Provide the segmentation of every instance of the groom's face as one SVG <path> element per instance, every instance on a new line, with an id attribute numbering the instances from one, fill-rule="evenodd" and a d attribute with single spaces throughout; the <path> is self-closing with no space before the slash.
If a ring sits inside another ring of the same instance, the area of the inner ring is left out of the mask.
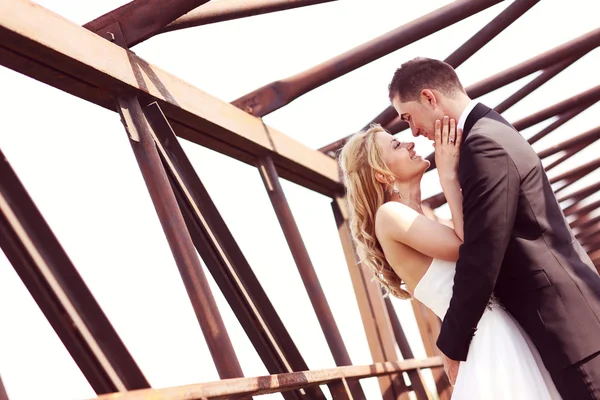
<path id="1" fill-rule="evenodd" d="M 435 120 L 440 118 L 437 114 L 435 104 L 431 105 L 431 100 L 426 98 L 425 99 L 421 98 L 416 101 L 403 102 L 397 95 L 392 101 L 392 103 L 402 120 L 407 121 L 414 137 L 423 136 L 433 141 L 435 138 L 434 132 L 435 124 Z"/>

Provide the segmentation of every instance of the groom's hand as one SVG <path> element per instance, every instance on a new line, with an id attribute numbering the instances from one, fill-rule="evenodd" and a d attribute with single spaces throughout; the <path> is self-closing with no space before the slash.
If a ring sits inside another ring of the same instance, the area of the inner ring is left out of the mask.
<path id="1" fill-rule="evenodd" d="M 456 380 L 458 373 L 460 362 L 449 358 L 442 352 L 441 353 L 444 366 L 444 369 L 449 379 L 450 383 L 454 386 L 456 382 Z"/>

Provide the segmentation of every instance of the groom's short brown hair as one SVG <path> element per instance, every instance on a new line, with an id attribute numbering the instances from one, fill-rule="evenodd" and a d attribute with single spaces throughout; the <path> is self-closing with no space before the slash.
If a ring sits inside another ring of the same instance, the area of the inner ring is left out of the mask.
<path id="1" fill-rule="evenodd" d="M 390 102 L 398 95 L 402 102 L 414 101 L 418 100 L 423 89 L 434 89 L 439 91 L 448 96 L 453 97 L 459 91 L 465 91 L 453 67 L 443 61 L 422 57 L 418 57 L 402 64 L 395 72 L 391 82 L 388 87 Z"/>

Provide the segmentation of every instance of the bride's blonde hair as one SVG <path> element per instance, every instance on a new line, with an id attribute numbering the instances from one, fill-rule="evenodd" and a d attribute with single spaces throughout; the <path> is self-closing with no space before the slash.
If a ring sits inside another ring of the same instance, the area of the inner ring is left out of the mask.
<path id="1" fill-rule="evenodd" d="M 401 287 L 402 281 L 388 263 L 375 233 L 375 215 L 380 206 L 385 202 L 386 192 L 376 177 L 376 173 L 380 173 L 386 178 L 393 178 L 394 174 L 390 170 L 385 163 L 382 156 L 382 150 L 376 139 L 377 133 L 387 133 L 379 124 L 371 126 L 368 130 L 359 132 L 350 137 L 341 150 L 339 156 L 339 161 L 347 194 L 350 228 L 360 263 L 370 268 L 373 272 L 375 277 L 388 292 L 401 299 L 410 299 L 412 295 Z"/>

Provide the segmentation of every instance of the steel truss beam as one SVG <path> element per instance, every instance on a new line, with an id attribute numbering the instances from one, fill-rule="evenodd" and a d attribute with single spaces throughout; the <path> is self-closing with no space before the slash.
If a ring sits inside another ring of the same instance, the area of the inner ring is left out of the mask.
<path id="1" fill-rule="evenodd" d="M 545 78 L 538 77 L 528 84 L 540 86 L 550 75 L 555 76 L 556 63 L 566 66 L 571 65 L 564 60 L 578 59 L 600 45 L 600 28 L 599 28 L 557 47 L 470 86 L 465 89 L 467 93 L 471 98 L 475 99 L 527 76 L 540 70 L 544 70 Z M 392 106 L 389 106 L 381 115 L 393 116 L 393 120 L 384 126 L 389 131 L 394 134 L 408 128 L 407 124 L 400 120 Z M 331 155 L 343 145 L 349 136 L 348 136 L 318 150 Z M 518 96 L 524 98 L 522 88 L 506 100 L 516 104 L 517 94 L 521 92 Z M 531 87 L 526 90 L 532 92 Z"/>
<path id="2" fill-rule="evenodd" d="M 330 2 L 336 0 L 255 0 L 251 1 L 245 0 L 224 0 L 216 2 L 211 2 L 197 9 L 192 10 L 185 15 L 177 19 L 161 30 L 161 33 L 220 22 L 291 9 Z"/>
<path id="3" fill-rule="evenodd" d="M 402 360 L 394 362 L 376 363 L 372 365 L 360 366 L 348 366 L 322 370 L 317 370 L 248 378 L 242 378 L 183 386 L 172 388 L 133 391 L 128 393 L 100 396 L 94 400 L 126 400 L 155 399 L 160 398 L 174 400 L 191 400 L 196 399 L 210 400 L 236 398 L 240 395 L 260 395 L 274 393 L 320 385 L 342 380 L 353 380 L 395 374 L 410 370 L 440 367 L 442 363 L 440 357 L 432 357 L 422 360 Z"/>
<path id="4" fill-rule="evenodd" d="M 0 150 L 0 246 L 43 313 L 96 393 L 101 394 L 145 388 L 151 387 L 141 371 L 53 233 L 2 152 Z"/>
<path id="5" fill-rule="evenodd" d="M 195 246 L 228 302 L 270 374 L 287 373 L 309 369 L 255 275 L 221 216 L 178 141 L 158 103 L 151 103 L 144 111 L 156 135 L 154 139 L 173 188 Z M 312 388 L 310 395 L 316 399 L 325 399 L 323 393 L 317 388 Z M 286 399 L 300 399 L 298 394 L 290 392 L 283 394 Z"/>
<path id="6" fill-rule="evenodd" d="M 153 36 L 158 33 L 170 23 L 183 15 L 209 1 L 209 0 L 134 0 L 87 23 L 83 27 L 95 33 L 114 24 L 119 24 L 127 47 L 131 47 Z"/>
<path id="7" fill-rule="evenodd" d="M 343 75 L 459 21 L 499 3 L 502 0 L 457 0 L 452 3 L 359 46 L 297 75 L 273 82 L 254 91 L 232 102 L 236 106 L 255 116 L 264 116 L 288 104 L 295 99 L 312 90 Z"/>
<path id="8" fill-rule="evenodd" d="M 259 119 L 211 96 L 180 79 L 146 62 L 134 54 L 63 18 L 34 3 L 24 0 L 5 0 L 0 3 L 0 64 L 115 112 L 114 98 L 126 94 L 136 94 L 143 105 L 156 101 L 160 104 L 177 135 L 252 165 L 258 158 L 267 154 L 271 155 L 281 177 L 328 196 L 335 196 L 343 191 L 336 162 L 322 153 L 309 148 L 266 125 Z"/>

